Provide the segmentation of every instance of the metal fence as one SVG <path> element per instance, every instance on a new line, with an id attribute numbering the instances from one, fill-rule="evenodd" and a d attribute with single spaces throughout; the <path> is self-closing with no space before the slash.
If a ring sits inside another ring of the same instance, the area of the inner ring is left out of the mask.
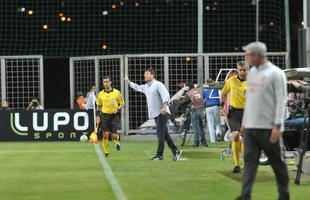
<path id="1" fill-rule="evenodd" d="M 35 97 L 40 99 L 40 103 L 44 106 L 43 73 L 43 56 L 7 56 L 5 57 L 0 57 L 1 63 L 1 74 L 0 72 L 1 80 L 1 91 L 0 95 L 2 99 L 7 99 L 10 103 L 10 107 L 17 109 L 25 109 L 28 105 L 31 98 Z"/>
<path id="2" fill-rule="evenodd" d="M 103 76 L 107 75 L 112 76 L 113 82 L 113 86 L 121 91 L 124 96 L 126 105 L 124 111 L 122 111 L 122 133 L 126 134 L 131 133 L 138 133 L 143 132 L 141 125 L 148 121 L 147 115 L 146 100 L 145 96 L 134 91 L 124 84 L 123 78 L 126 73 L 132 81 L 143 85 L 143 78 L 144 70 L 148 68 L 153 68 L 156 72 L 156 79 L 164 83 L 172 96 L 182 87 L 182 83 L 186 82 L 203 83 L 209 78 L 215 79 L 221 69 L 228 69 L 235 68 L 238 61 L 243 60 L 244 53 L 217 53 L 213 54 L 151 54 L 135 55 L 113 56 L 77 57 L 70 58 L 71 98 L 71 107 L 74 107 L 75 94 L 79 91 L 86 93 L 94 83 L 99 90 L 102 85 L 101 81 Z M 284 52 L 268 53 L 269 60 L 278 66 L 283 69 L 288 68 L 288 53 Z"/>

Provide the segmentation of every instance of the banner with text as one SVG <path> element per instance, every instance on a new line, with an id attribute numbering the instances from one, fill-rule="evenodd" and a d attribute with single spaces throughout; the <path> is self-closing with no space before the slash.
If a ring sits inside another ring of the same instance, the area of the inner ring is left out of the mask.
<path id="1" fill-rule="evenodd" d="M 23 110 L 9 110 L 7 111 L 0 111 L 0 141 L 74 141 L 78 140 L 82 134 L 89 134 L 94 131 L 94 119 L 93 110 Z"/>

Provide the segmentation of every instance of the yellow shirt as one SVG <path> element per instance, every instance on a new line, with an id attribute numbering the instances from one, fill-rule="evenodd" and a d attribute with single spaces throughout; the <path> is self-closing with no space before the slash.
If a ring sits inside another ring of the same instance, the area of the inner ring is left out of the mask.
<path id="1" fill-rule="evenodd" d="M 102 112 L 106 114 L 112 114 L 116 111 L 118 106 L 124 105 L 124 101 L 122 96 L 119 90 L 115 89 L 114 88 L 111 92 L 107 92 L 104 90 L 100 91 L 98 95 L 97 100 L 96 102 L 98 106 L 102 106 Z"/>
<path id="2" fill-rule="evenodd" d="M 222 90 L 222 94 L 226 96 L 227 96 L 229 92 L 230 97 L 229 100 L 231 108 L 232 107 L 238 109 L 243 109 L 245 108 L 246 94 L 247 85 L 247 81 L 242 81 L 236 76 L 232 76 L 234 77 L 229 78 L 224 86 L 224 87 Z"/>

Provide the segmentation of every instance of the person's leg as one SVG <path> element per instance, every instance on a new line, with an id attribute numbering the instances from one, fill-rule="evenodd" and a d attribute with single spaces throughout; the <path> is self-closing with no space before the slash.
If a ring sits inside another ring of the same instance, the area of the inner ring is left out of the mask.
<path id="1" fill-rule="evenodd" d="M 199 111 L 198 110 L 199 124 L 199 129 L 200 141 L 202 145 L 206 146 L 207 142 L 206 143 L 205 131 L 204 126 L 205 114 L 204 109 Z"/>
<path id="2" fill-rule="evenodd" d="M 232 149 L 234 161 L 235 166 L 233 172 L 235 173 L 239 173 L 240 171 L 240 154 L 242 147 L 241 149 L 240 135 L 240 131 L 242 120 L 243 111 L 241 110 L 230 110 L 229 113 L 229 123 L 232 133 L 231 132 L 232 138 Z"/>
<path id="3" fill-rule="evenodd" d="M 119 151 L 121 147 L 120 142 L 120 137 L 118 133 L 117 134 L 117 130 L 119 130 L 119 124 L 120 120 L 119 115 L 112 115 L 111 120 L 111 136 L 114 143 L 117 151 Z"/>
<path id="4" fill-rule="evenodd" d="M 164 132 L 166 127 L 165 126 L 163 121 L 163 117 L 164 116 L 160 115 L 159 116 L 155 118 L 156 128 L 156 132 L 158 140 L 158 144 L 156 156 L 162 157 L 163 156 L 164 148 Z"/>
<path id="5" fill-rule="evenodd" d="M 215 129 L 214 130 L 215 125 L 214 120 L 213 112 L 212 108 L 214 107 L 210 107 L 206 108 L 206 114 L 207 122 L 208 130 L 211 144 L 212 142 L 213 144 L 216 140 Z"/>
<path id="6" fill-rule="evenodd" d="M 265 130 L 260 136 L 260 142 L 262 143 L 262 147 L 266 154 L 269 159 L 268 159 L 273 170 L 276 176 L 277 184 L 278 186 L 279 200 L 287 200 L 290 198 L 289 195 L 289 189 L 288 187 L 289 179 L 287 166 L 284 160 L 283 149 L 281 148 L 280 141 L 276 142 L 277 143 L 272 143 L 269 141 L 271 133 L 271 130 Z"/>
<path id="7" fill-rule="evenodd" d="M 292 128 L 294 127 L 299 128 L 297 127 L 302 127 L 304 123 L 304 118 L 298 118 L 294 119 L 291 119 L 285 120 L 284 124 L 286 128 L 287 127 L 292 127 Z"/>
<path id="8" fill-rule="evenodd" d="M 238 131 L 233 131 L 232 133 L 231 131 L 232 139 L 232 149 L 234 164 L 235 167 L 240 167 L 240 159 L 241 143 L 239 138 L 239 136 L 240 138 L 239 133 Z"/>
<path id="9" fill-rule="evenodd" d="M 165 125 L 164 130 L 164 138 L 168 146 L 171 150 L 174 156 L 177 150 L 178 150 L 173 141 L 168 132 L 168 126 L 167 128 L 169 117 L 169 115 L 167 114 L 165 115 L 163 115 L 162 118 L 162 123 L 164 127 Z"/>
<path id="10" fill-rule="evenodd" d="M 102 114 L 100 118 L 100 127 L 102 131 L 102 142 L 103 150 L 105 154 L 106 157 L 110 156 L 109 155 L 109 147 L 108 143 L 110 131 L 110 129 L 109 116 L 104 114 Z"/>
<path id="11" fill-rule="evenodd" d="M 193 111 L 191 115 L 191 119 L 192 127 L 194 135 L 194 145 L 199 146 L 199 119 L 197 113 L 197 111 Z"/>
<path id="12" fill-rule="evenodd" d="M 244 139 L 245 148 L 244 159 L 244 170 L 242 178 L 242 198 L 243 200 L 247 200 L 251 199 L 251 195 L 252 189 L 255 179 L 257 170 L 259 163 L 259 159 L 261 148 L 259 144 L 257 143 L 255 135 L 257 133 L 256 130 L 250 129 L 246 131 Z"/>
<path id="13" fill-rule="evenodd" d="M 104 152 L 106 156 L 109 156 L 109 146 L 108 144 L 109 132 L 103 132 L 102 137 L 102 143 Z"/>
<path id="14" fill-rule="evenodd" d="M 221 125 L 220 110 L 218 106 L 214 106 L 213 111 L 212 109 L 213 113 L 214 121 L 216 131 L 216 135 L 218 136 L 221 136 L 222 134 Z"/>

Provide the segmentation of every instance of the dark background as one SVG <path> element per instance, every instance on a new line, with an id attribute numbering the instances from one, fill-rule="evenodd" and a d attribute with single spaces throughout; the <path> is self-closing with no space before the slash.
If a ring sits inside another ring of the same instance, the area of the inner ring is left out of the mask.
<path id="1" fill-rule="evenodd" d="M 105 1 L 100 0 L 64 0 L 60 1 L 48 0 L 26 0 L 22 1 L 12 0 L 1 0 L 0 7 L 0 55 L 44 55 L 44 78 L 45 108 L 70 108 L 69 77 L 69 56 L 78 56 L 137 53 L 192 53 L 197 52 L 197 5 L 197 1 L 179 0 L 163 0 L 153 1 L 141 0 L 139 6 L 135 6 L 135 1 L 128 0 L 120 7 L 118 1 L 109 0 Z M 251 5 L 251 0 L 243 0 L 225 1 L 216 5 L 214 0 L 204 0 L 204 7 L 210 6 L 210 10 L 204 10 L 204 52 L 240 52 L 243 45 L 255 39 L 255 6 Z M 285 28 L 284 1 L 270 0 L 261 0 L 260 25 L 261 23 L 260 40 L 267 43 L 269 51 L 276 52 L 285 51 Z M 291 66 L 298 67 L 297 31 L 301 28 L 302 14 L 302 1 L 290 0 Z M 33 9 L 35 13 L 30 18 L 17 12 L 16 8 L 25 5 Z M 60 12 L 70 15 L 72 22 L 68 23 L 63 23 L 54 15 Z M 103 10 L 108 10 L 110 14 L 105 17 L 100 16 Z M 49 29 L 44 31 L 41 27 L 45 23 L 49 24 Z M 111 4 L 118 3 L 115 10 L 111 9 Z M 108 49 L 102 49 L 102 44 L 108 44 Z M 271 21 L 275 24 L 269 25 Z"/>

